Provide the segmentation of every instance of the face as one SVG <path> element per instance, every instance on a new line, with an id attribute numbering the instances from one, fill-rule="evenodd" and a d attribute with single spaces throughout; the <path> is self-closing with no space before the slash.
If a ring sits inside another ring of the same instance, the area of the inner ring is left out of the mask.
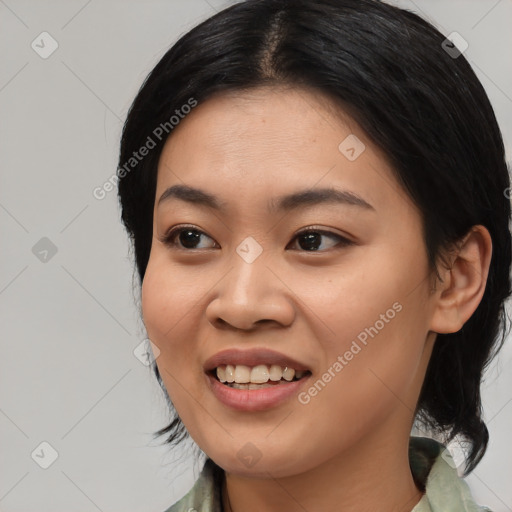
<path id="1" fill-rule="evenodd" d="M 350 117 L 336 109 L 323 97 L 306 90 L 260 88 L 249 92 L 218 95 L 194 108 L 171 133 L 159 161 L 151 252 L 142 287 L 143 318 L 149 338 L 161 350 L 156 362 L 170 398 L 193 439 L 206 454 L 227 471 L 240 474 L 285 476 L 305 472 L 337 458 L 353 457 L 358 448 L 388 439 L 390 445 L 409 436 L 413 413 L 434 340 L 429 325 L 433 310 L 429 293 L 428 266 L 419 213 L 398 184 L 384 156 Z M 202 191 L 194 194 L 184 186 Z M 221 382 L 235 379 L 235 385 Z M 213 376 L 219 366 L 220 378 Z"/>

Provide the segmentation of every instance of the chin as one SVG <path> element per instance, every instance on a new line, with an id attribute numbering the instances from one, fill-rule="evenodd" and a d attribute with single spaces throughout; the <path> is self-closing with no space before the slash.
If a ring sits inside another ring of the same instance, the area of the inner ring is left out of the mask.
<path id="1" fill-rule="evenodd" d="M 310 469 L 309 467 L 304 466 L 304 455 L 299 458 L 291 456 L 293 449 L 276 452 L 274 447 L 266 447 L 261 450 L 257 449 L 254 443 L 249 441 L 240 448 L 234 449 L 231 445 L 229 450 L 219 450 L 218 446 L 214 449 L 207 452 L 207 455 L 219 466 L 228 473 L 243 477 L 258 478 L 267 478 L 271 477 L 278 478 L 292 476 Z M 269 451 L 273 455 L 268 455 Z"/>

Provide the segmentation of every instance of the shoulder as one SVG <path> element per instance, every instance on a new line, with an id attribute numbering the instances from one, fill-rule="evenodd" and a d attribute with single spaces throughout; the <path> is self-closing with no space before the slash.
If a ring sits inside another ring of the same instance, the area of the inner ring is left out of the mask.
<path id="1" fill-rule="evenodd" d="M 212 461 L 211 459 L 207 458 L 200 474 L 194 485 L 184 497 L 163 512 L 222 512 L 221 501 L 221 486 L 224 475 L 223 470 Z"/>
<path id="2" fill-rule="evenodd" d="M 411 471 L 418 486 L 424 490 L 424 496 L 411 512 L 447 512 L 493 512 L 487 507 L 478 505 L 474 500 L 467 484 L 457 473 L 457 468 L 449 451 L 440 443 L 431 439 L 414 436 L 410 438 L 409 455 Z M 205 463 L 201 472 L 194 485 L 186 495 L 164 512 L 222 512 L 221 499 L 221 489 L 224 476 L 223 470 L 208 458 Z"/>
<path id="3" fill-rule="evenodd" d="M 417 437 L 410 437 L 409 454 L 411 471 L 415 480 L 419 486 L 424 488 L 424 496 L 411 512 L 444 512 L 448 509 L 452 512 L 493 512 L 488 508 L 477 504 L 471 494 L 469 487 L 463 478 L 459 477 L 456 465 L 450 453 L 445 446 L 432 439 Z"/>

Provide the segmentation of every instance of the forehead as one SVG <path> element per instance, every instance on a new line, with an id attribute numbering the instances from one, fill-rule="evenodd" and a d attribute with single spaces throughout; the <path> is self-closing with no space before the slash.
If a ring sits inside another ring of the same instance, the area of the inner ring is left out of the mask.
<path id="1" fill-rule="evenodd" d="M 403 195 L 383 152 L 374 146 L 354 120 L 323 96 L 306 89 L 276 88 L 265 87 L 248 91 L 240 91 L 216 95 L 193 109 L 175 128 L 165 144 L 159 163 L 156 201 L 171 185 L 184 184 L 208 189 L 224 200 L 248 199 L 260 196 L 266 197 L 305 188 L 324 187 L 341 187 L 367 199 L 369 203 L 379 203 L 384 192 Z"/>
<path id="2" fill-rule="evenodd" d="M 166 145 L 166 150 L 171 151 L 177 146 L 188 142 L 191 147 L 207 149 L 211 157 L 217 153 L 224 156 L 230 150 L 234 159 L 237 155 L 240 159 L 254 157 L 256 153 L 259 157 L 283 155 L 292 160 L 319 145 L 321 140 L 334 136 L 335 141 L 344 133 L 349 134 L 357 131 L 362 135 L 362 131 L 352 119 L 321 94 L 305 89 L 266 86 L 245 91 L 227 91 L 213 96 L 193 109 L 173 131 Z"/>

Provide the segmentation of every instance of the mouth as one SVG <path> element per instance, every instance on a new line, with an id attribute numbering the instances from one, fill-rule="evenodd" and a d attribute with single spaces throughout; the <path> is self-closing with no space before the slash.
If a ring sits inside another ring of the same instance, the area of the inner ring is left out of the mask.
<path id="1" fill-rule="evenodd" d="M 295 369 L 289 366 L 283 366 L 275 364 L 259 364 L 251 367 L 251 366 L 236 364 L 229 364 L 225 365 L 220 365 L 206 372 L 210 376 L 227 387 L 242 390 L 257 390 L 279 386 L 304 379 L 312 375 L 309 370 Z"/>
<path id="2" fill-rule="evenodd" d="M 298 360 L 288 355 L 262 347 L 242 350 L 234 348 L 219 352 L 206 360 L 203 367 L 208 387 L 216 398 L 224 405 L 235 410 L 247 412 L 263 411 L 277 407 L 286 403 L 298 394 L 312 374 L 310 368 Z"/>

